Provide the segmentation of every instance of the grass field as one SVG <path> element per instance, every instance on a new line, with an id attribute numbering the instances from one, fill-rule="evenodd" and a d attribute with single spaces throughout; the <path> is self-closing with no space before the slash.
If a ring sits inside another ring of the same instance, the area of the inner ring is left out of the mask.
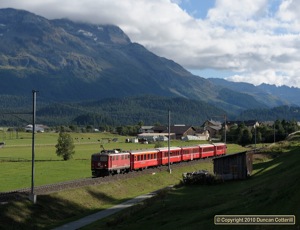
<path id="1" fill-rule="evenodd" d="M 30 229 L 51 228 L 55 226 L 106 208 L 123 201 L 148 192 L 162 188 L 168 185 L 179 183 L 182 177 L 183 172 L 205 169 L 212 170 L 212 165 L 203 162 L 196 165 L 175 170 L 170 174 L 167 172 L 158 173 L 154 175 L 150 174 L 135 178 L 119 181 L 105 185 L 88 187 L 60 192 L 47 195 L 38 196 L 38 202 L 35 206 L 28 200 L 18 201 L 3 205 L 0 205 L 0 229 Z M 80 178 L 91 176 L 90 167 L 90 155 L 95 152 L 98 152 L 102 143 L 106 149 L 115 148 L 121 148 L 125 150 L 145 148 L 146 147 L 151 148 L 155 146 L 149 145 L 131 144 L 125 143 L 125 137 L 107 134 L 76 134 L 72 134 L 74 138 L 76 146 L 75 149 L 76 153 L 73 160 L 67 161 L 63 161 L 56 156 L 54 146 L 57 140 L 58 134 L 52 133 L 40 133 L 36 135 L 36 156 L 35 185 L 39 185 Z M 13 137 L 5 140 L 6 144 L 5 147 L 0 149 L 0 160 L 1 174 L 0 181 L 1 191 L 5 191 L 19 188 L 30 187 L 31 177 L 31 135 L 27 133 L 20 133 L 17 139 Z M 235 145 L 229 145 L 228 152 L 231 153 L 245 150 L 241 146 Z M 191 145 L 200 144 L 196 142 L 187 142 L 175 141 L 170 144 L 174 146 Z M 108 143 L 106 138 L 118 138 L 119 142 L 115 143 L 114 142 Z M 15 161 L 19 159 L 28 161 Z"/>
<path id="2" fill-rule="evenodd" d="M 60 158 L 56 156 L 55 150 L 55 144 L 57 143 L 58 133 L 37 133 L 35 136 L 35 186 L 49 184 L 82 178 L 91 177 L 90 162 L 91 154 L 101 151 L 100 144 L 106 149 L 120 148 L 124 150 L 147 148 L 153 148 L 154 144 L 145 145 L 133 143 L 124 143 L 127 137 L 115 135 L 108 133 L 72 133 L 75 145 L 75 154 L 72 160 L 68 161 L 64 161 Z M 15 133 L 5 135 L 0 142 L 5 141 L 5 147 L 0 149 L 0 170 L 1 174 L 0 181 L 0 192 L 8 191 L 23 188 L 29 188 L 31 185 L 32 134 L 23 132 L 17 134 Z M 176 141 L 171 141 L 172 146 L 194 145 L 200 143 L 192 141 L 188 142 Z M 243 148 L 237 145 L 229 145 L 228 150 L 230 153 L 241 151 Z M 115 138 L 119 140 L 116 142 L 111 141 Z"/>
<path id="3" fill-rule="evenodd" d="M 235 214 L 275 214 L 296 215 L 296 222 L 300 216 L 300 197 L 299 193 L 300 185 L 299 181 L 300 175 L 300 148 L 298 143 L 277 145 L 265 155 L 258 155 L 255 162 L 253 174 L 250 179 L 243 181 L 233 181 L 210 186 L 180 186 L 166 193 L 161 193 L 156 197 L 139 205 L 87 227 L 84 229 L 141 229 L 198 229 L 298 229 L 299 225 L 286 227 L 282 226 L 215 226 L 213 222 L 214 215 Z M 83 216 L 99 211 L 126 200 L 164 187 L 173 184 L 179 184 L 183 172 L 189 172 L 201 169 L 212 171 L 212 164 L 199 161 L 199 164 L 174 170 L 170 173 L 163 171 L 154 175 L 150 174 L 124 180 L 120 180 L 102 185 L 69 190 L 51 194 L 38 196 L 36 206 L 26 200 L 14 202 L 0 206 L 0 229 L 49 229 L 67 222 L 78 219 Z"/>

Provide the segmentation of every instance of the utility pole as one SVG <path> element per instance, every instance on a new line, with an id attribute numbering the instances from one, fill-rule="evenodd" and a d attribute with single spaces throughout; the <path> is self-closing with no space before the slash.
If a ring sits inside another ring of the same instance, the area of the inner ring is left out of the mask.
<path id="1" fill-rule="evenodd" d="M 256 136 L 257 133 L 256 128 L 256 124 L 255 122 L 254 128 L 255 134 L 254 132 L 255 136 L 255 153 L 256 151 L 256 145 L 257 141 Z"/>
<path id="2" fill-rule="evenodd" d="M 170 160 L 170 110 L 168 110 L 168 170 L 171 175 Z"/>
<path id="3" fill-rule="evenodd" d="M 31 174 L 32 172 L 31 183 L 31 193 L 29 197 L 29 198 L 35 205 L 36 201 L 36 196 L 34 193 L 34 173 L 35 169 L 34 165 L 35 159 L 35 132 L 36 114 L 36 93 L 39 91 L 33 90 L 32 91 L 33 97 L 32 120 L 32 167 Z"/>
<path id="4" fill-rule="evenodd" d="M 276 134 L 275 124 L 275 120 L 273 126 L 274 124 L 274 144 L 276 141 L 276 137 L 275 132 Z"/>
<path id="5" fill-rule="evenodd" d="M 226 136 L 226 126 L 227 128 L 226 119 L 227 121 L 226 117 L 226 113 L 224 116 L 224 142 L 226 145 L 226 139 L 227 141 Z"/>

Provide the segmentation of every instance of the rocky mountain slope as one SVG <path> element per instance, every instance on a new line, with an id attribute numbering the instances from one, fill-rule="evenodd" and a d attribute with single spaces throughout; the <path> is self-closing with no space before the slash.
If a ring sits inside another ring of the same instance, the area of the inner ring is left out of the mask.
<path id="1" fill-rule="evenodd" d="M 14 108 L 29 107 L 23 103 L 25 98 L 30 98 L 32 89 L 38 90 L 39 105 L 48 105 L 53 102 L 62 102 L 67 103 L 82 102 L 90 100 L 102 100 L 106 98 L 122 98 L 126 97 L 152 95 L 171 98 L 181 98 L 197 100 L 225 111 L 230 115 L 235 115 L 246 109 L 259 108 L 257 109 L 267 108 L 278 105 L 289 104 L 288 100 L 283 100 L 261 89 L 261 93 L 254 93 L 250 91 L 242 91 L 235 88 L 222 86 L 216 82 L 193 75 L 178 64 L 171 60 L 155 55 L 139 44 L 131 42 L 129 37 L 118 27 L 113 25 L 97 25 L 85 23 L 74 22 L 66 19 L 50 20 L 23 10 L 7 9 L 0 9 L 0 101 L 5 102 L 5 108 L 9 108 L 11 104 Z M 7 103 L 12 97 L 13 103 Z"/>

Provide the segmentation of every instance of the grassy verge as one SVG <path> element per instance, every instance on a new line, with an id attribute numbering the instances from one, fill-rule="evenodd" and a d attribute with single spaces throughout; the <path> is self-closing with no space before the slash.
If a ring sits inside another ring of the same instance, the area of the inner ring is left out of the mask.
<path id="1" fill-rule="evenodd" d="M 252 229 L 299 229 L 300 207 L 300 148 L 298 144 L 281 144 L 274 146 L 274 150 L 270 150 L 273 154 L 258 155 L 255 162 L 253 176 L 248 180 L 227 182 L 222 184 L 209 186 L 186 186 L 175 189 L 166 194 L 162 194 L 143 204 L 112 216 L 93 224 L 85 229 L 140 229 L 142 225 L 144 229 Z M 296 215 L 296 226 L 268 226 L 264 225 L 258 226 L 218 226 L 214 225 L 214 216 L 217 215 L 239 215 Z"/>
<path id="2" fill-rule="evenodd" d="M 57 225 L 74 220 L 91 213 L 105 209 L 111 206 L 137 196 L 143 194 L 159 189 L 172 184 L 177 184 L 181 180 L 183 172 L 197 170 L 200 168 L 212 170 L 212 164 L 209 163 L 199 162 L 200 164 L 173 170 L 172 175 L 165 171 L 159 173 L 144 175 L 139 177 L 123 180 L 119 180 L 115 182 L 97 186 L 92 186 L 83 188 L 64 191 L 47 195 L 42 195 L 37 197 L 38 202 L 35 206 L 30 202 L 25 200 L 13 202 L 5 205 L 0 205 L 0 212 L 1 216 L 0 221 L 0 229 L 34 229 L 43 228 L 50 229 Z"/>

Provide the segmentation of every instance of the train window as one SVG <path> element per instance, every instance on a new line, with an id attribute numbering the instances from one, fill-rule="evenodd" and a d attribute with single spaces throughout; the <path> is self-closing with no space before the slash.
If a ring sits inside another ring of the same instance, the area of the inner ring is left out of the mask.
<path id="1" fill-rule="evenodd" d="M 142 160 L 141 159 L 141 156 L 139 154 L 138 156 L 138 161 Z"/>
<path id="2" fill-rule="evenodd" d="M 106 162 L 108 158 L 107 155 L 102 155 L 104 156 L 100 156 L 100 161 L 102 161 Z"/>
<path id="3" fill-rule="evenodd" d="M 120 159 L 119 158 L 119 156 L 116 156 L 116 160 Z"/>
<path id="4" fill-rule="evenodd" d="M 134 157 L 134 161 L 137 161 L 137 157 L 135 155 Z"/>

